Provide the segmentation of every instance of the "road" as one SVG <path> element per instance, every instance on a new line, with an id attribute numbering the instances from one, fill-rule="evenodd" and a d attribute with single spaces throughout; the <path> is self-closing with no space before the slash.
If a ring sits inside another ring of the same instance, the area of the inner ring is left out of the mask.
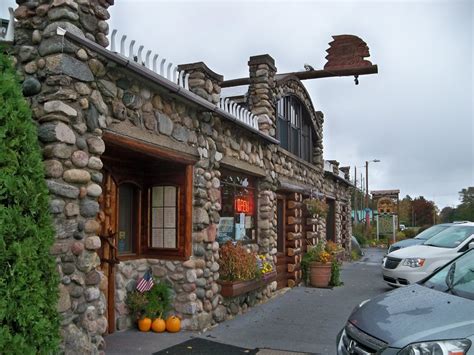
<path id="1" fill-rule="evenodd" d="M 324 289 L 305 287 L 294 288 L 264 304 L 256 306 L 247 312 L 204 333 L 182 332 L 178 335 L 170 334 L 145 334 L 134 331 L 123 332 L 107 337 L 107 354 L 128 354 L 127 345 L 135 346 L 132 353 L 152 353 L 195 337 L 249 349 L 268 349 L 327 355 L 335 354 L 337 333 L 344 325 L 352 309 L 362 301 L 392 289 L 382 281 L 380 264 L 385 250 L 379 249 L 366 249 L 361 261 L 344 264 L 341 275 L 345 285 L 331 289 Z M 156 342 L 156 336 L 160 336 L 160 341 Z M 205 347 L 200 353 L 206 354 Z M 140 349 L 135 348 L 139 343 Z M 194 351 L 199 350 L 194 346 Z"/>

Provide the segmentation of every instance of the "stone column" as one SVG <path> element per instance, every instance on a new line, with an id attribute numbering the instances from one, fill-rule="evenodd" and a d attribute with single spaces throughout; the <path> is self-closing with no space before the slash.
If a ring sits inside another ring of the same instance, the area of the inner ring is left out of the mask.
<path id="1" fill-rule="evenodd" d="M 203 98 L 215 104 L 219 103 L 221 89 L 220 85 L 223 80 L 223 76 L 216 73 L 207 67 L 205 63 L 201 62 L 179 65 L 178 69 L 190 74 L 189 79 L 189 85 L 190 91 Z"/>
<path id="2" fill-rule="evenodd" d="M 276 85 L 275 82 L 275 76 L 277 69 L 273 58 L 267 54 L 263 55 L 253 56 L 248 61 L 250 77 L 250 84 L 249 86 L 247 104 L 250 111 L 259 117 L 259 129 L 263 132 L 273 137 L 276 137 L 276 114 L 274 90 Z"/>
<path id="3" fill-rule="evenodd" d="M 93 1 L 73 0 L 31 1 L 17 0 L 15 37 L 13 49 L 17 63 L 17 69 L 23 81 L 23 92 L 31 104 L 34 119 L 38 122 L 38 135 L 42 144 L 47 183 L 51 196 L 50 206 L 56 231 L 57 240 L 51 251 L 56 257 L 61 283 L 59 287 L 60 297 L 58 307 L 61 317 L 62 350 L 71 353 L 81 353 L 96 354 L 104 348 L 103 335 L 107 330 L 106 301 L 102 290 L 105 282 L 103 275 L 96 268 L 101 263 L 96 252 L 102 245 L 98 235 L 101 225 L 95 220 L 99 209 L 98 198 L 102 192 L 101 155 L 106 147 L 101 137 L 108 111 L 94 80 L 105 73 L 103 65 L 93 54 L 56 34 L 56 29 L 60 26 L 77 35 L 95 41 L 104 47 L 108 45 L 107 35 L 109 14 L 107 10 L 114 0 L 97 0 Z"/>
<path id="4" fill-rule="evenodd" d="M 328 162 L 330 162 L 333 166 L 333 174 L 337 176 L 338 176 L 339 170 L 339 162 L 335 160 L 328 160 Z"/>
<path id="5" fill-rule="evenodd" d="M 340 167 L 340 169 L 338 169 L 344 173 L 344 178 L 348 181 L 350 181 L 350 167 Z"/>

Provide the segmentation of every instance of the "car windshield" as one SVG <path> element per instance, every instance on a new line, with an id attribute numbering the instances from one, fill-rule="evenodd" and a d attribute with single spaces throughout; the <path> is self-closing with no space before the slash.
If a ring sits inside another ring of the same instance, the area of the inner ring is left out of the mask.
<path id="1" fill-rule="evenodd" d="M 425 240 L 429 239 L 440 232 L 448 228 L 450 226 L 448 225 L 435 225 L 423 231 L 414 237 L 417 239 L 420 239 Z"/>
<path id="2" fill-rule="evenodd" d="M 458 296 L 474 300 L 474 250 L 470 250 L 457 259 L 453 262 L 448 264 L 423 283 L 424 286 L 444 292 L 448 292 Z"/>
<path id="3" fill-rule="evenodd" d="M 439 247 L 446 248 L 455 248 L 461 244 L 465 240 L 474 233 L 474 226 L 452 226 L 435 235 L 427 241 L 422 244 L 426 245 Z"/>

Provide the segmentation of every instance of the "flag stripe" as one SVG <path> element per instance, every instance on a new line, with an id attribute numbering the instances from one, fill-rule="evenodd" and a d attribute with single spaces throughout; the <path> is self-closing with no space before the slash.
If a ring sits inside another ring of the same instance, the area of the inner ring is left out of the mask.
<path id="1" fill-rule="evenodd" d="M 144 276 L 139 279 L 136 286 L 136 290 L 137 290 L 142 293 L 146 291 L 148 291 L 153 287 L 154 283 L 153 278 L 150 272 L 148 270 L 144 275 Z"/>

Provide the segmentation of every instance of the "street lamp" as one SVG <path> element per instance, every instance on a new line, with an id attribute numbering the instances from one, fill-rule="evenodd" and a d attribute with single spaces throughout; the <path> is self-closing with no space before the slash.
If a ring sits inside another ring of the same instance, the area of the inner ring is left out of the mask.
<path id="1" fill-rule="evenodd" d="M 370 225 L 369 206 L 369 198 L 368 179 L 368 170 L 369 162 L 375 162 L 373 163 L 379 162 L 381 161 L 377 159 L 373 159 L 373 160 L 365 162 L 366 176 L 366 204 L 366 230 L 368 230 Z"/>

